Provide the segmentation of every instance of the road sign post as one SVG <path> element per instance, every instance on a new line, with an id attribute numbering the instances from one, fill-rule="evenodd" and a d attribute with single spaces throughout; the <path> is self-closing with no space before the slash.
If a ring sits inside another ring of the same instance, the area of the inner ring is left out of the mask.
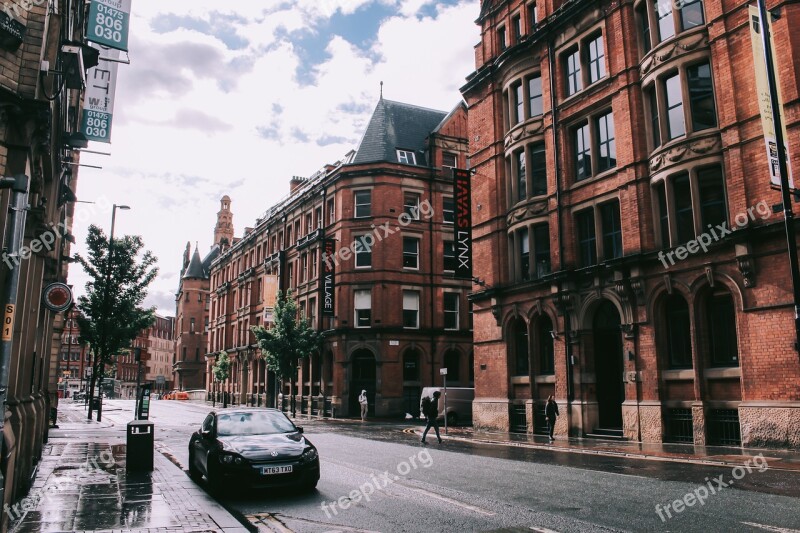
<path id="1" fill-rule="evenodd" d="M 448 435 L 447 404 L 447 386 L 446 384 L 447 368 L 441 368 L 440 373 L 443 377 L 444 392 L 443 394 L 444 400 L 443 398 L 444 406 L 444 416 L 445 434 Z"/>

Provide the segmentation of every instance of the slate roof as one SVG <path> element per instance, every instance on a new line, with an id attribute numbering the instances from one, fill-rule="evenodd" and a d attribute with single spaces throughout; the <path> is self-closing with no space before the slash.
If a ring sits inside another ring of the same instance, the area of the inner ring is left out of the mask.
<path id="1" fill-rule="evenodd" d="M 353 164 L 384 162 L 399 163 L 396 152 L 397 148 L 415 152 L 416 166 L 428 166 L 425 155 L 426 145 L 425 140 L 437 127 L 449 113 L 383 99 L 380 99 L 377 105 L 359 145 Z"/>
<path id="2" fill-rule="evenodd" d="M 195 278 L 196 279 L 208 279 L 210 276 L 210 272 L 211 264 L 220 253 L 220 249 L 218 245 L 215 245 L 207 255 L 201 260 L 198 249 L 196 248 L 189 264 L 183 276 L 183 279 Z"/>

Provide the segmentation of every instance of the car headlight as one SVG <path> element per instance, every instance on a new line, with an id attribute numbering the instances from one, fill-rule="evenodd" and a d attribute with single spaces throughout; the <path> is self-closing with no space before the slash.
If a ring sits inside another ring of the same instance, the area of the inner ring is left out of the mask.
<path id="1" fill-rule="evenodd" d="M 318 453 L 316 449 L 315 448 L 311 448 L 307 450 L 301 455 L 301 460 L 304 462 L 309 462 L 313 461 L 318 458 Z"/>
<path id="2" fill-rule="evenodd" d="M 240 456 L 232 454 L 223 454 L 219 456 L 219 460 L 221 463 L 229 465 L 233 464 L 239 466 L 245 464 L 245 459 Z"/>

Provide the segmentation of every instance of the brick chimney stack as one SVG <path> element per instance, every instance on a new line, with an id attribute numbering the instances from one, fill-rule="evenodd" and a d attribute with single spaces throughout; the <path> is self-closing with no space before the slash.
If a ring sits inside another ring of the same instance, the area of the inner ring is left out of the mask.
<path id="1" fill-rule="evenodd" d="M 290 181 L 290 194 L 293 194 L 305 183 L 306 179 L 302 177 L 298 176 L 293 176 Z"/>

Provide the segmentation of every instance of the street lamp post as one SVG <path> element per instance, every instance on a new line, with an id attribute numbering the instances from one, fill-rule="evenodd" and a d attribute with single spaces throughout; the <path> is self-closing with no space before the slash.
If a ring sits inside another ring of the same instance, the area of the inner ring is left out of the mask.
<path id="1" fill-rule="evenodd" d="M 109 305 L 109 288 L 111 277 L 112 264 L 113 260 L 115 219 L 116 209 L 129 210 L 130 206 L 113 204 L 112 209 L 112 218 L 109 239 L 109 251 L 107 260 L 102 309 L 103 309 L 102 320 L 103 324 L 101 338 L 101 352 L 105 348 L 107 336 Z M 98 390 L 98 400 L 97 421 L 101 421 L 102 411 L 102 390 Z M 102 389 L 103 374 L 101 370 L 99 377 L 99 388 Z M 103 366 L 103 359 L 104 353 L 95 354 L 101 358 L 99 364 Z M 91 419 L 92 406 L 90 402 L 88 419 Z M 99 363 L 96 360 L 95 365 Z M 94 394 L 92 390 L 92 399 Z"/>

